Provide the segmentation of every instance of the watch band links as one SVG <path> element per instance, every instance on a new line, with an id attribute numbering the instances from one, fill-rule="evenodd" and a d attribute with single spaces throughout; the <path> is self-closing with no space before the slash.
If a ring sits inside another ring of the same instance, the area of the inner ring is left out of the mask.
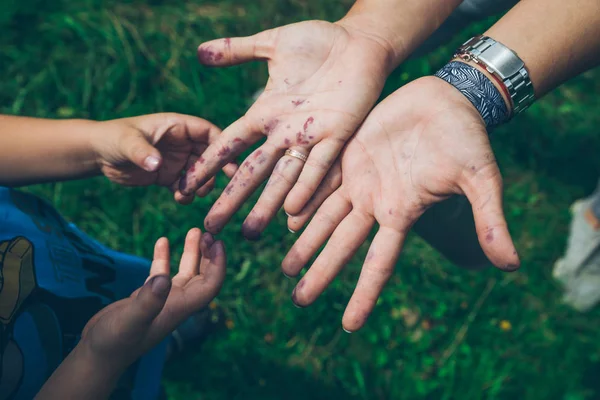
<path id="1" fill-rule="evenodd" d="M 533 86 L 528 73 L 523 62 L 516 53 L 500 43 L 486 36 L 476 36 L 463 44 L 459 49 L 456 55 L 467 61 L 472 61 L 483 66 L 489 72 L 500 80 L 505 87 L 510 97 L 511 106 L 513 115 L 517 114 L 525 110 L 534 102 L 535 98 Z"/>

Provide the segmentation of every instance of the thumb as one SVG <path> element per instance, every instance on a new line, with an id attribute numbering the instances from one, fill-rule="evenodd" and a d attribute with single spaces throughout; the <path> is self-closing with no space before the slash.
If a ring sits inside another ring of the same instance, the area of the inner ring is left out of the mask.
<path id="1" fill-rule="evenodd" d="M 171 287 L 171 279 L 166 275 L 157 275 L 150 279 L 140 290 L 129 305 L 125 314 L 124 319 L 133 332 L 145 331 L 148 327 L 161 312 L 167 300 Z"/>
<path id="2" fill-rule="evenodd" d="M 267 30 L 259 33 L 252 36 L 220 39 L 214 40 L 201 44 L 198 49 L 198 58 L 201 64 L 211 66 L 227 66 L 240 64 L 250 61 L 267 59 L 272 49 L 270 37 L 271 30 Z"/>
<path id="3" fill-rule="evenodd" d="M 124 155 L 134 164 L 148 172 L 154 172 L 158 170 L 162 162 L 162 158 L 160 152 L 150 144 L 146 138 L 141 133 L 137 132 L 129 136 L 124 142 Z"/>
<path id="4" fill-rule="evenodd" d="M 502 178 L 496 164 L 486 166 L 487 171 L 479 171 L 480 177 L 473 177 L 468 189 L 464 191 L 472 206 L 478 239 L 483 251 L 492 264 L 503 271 L 516 271 L 520 266 L 519 257 L 509 231 L 503 210 L 502 191 Z"/>

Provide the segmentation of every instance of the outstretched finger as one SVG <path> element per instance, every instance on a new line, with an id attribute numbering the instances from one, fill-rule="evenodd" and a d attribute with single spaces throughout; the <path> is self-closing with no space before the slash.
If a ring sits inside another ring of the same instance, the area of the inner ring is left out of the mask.
<path id="1" fill-rule="evenodd" d="M 173 285 L 178 286 L 184 286 L 190 279 L 198 274 L 200 259 L 200 253 L 201 241 L 200 243 L 202 232 L 197 228 L 193 228 L 186 235 L 183 254 L 182 254 L 177 275 L 173 279 Z"/>
<path id="2" fill-rule="evenodd" d="M 274 31 L 268 30 L 251 36 L 219 39 L 213 40 L 199 45 L 197 54 L 199 61 L 203 64 L 209 66 L 230 66 L 256 60 L 264 60 L 269 58 L 272 48 L 272 36 Z"/>
<path id="3" fill-rule="evenodd" d="M 341 161 L 338 159 L 331 168 L 309 201 L 298 214 L 292 215 L 288 214 L 288 229 L 294 233 L 302 228 L 330 195 L 336 191 L 341 186 L 342 180 Z"/>
<path id="4" fill-rule="evenodd" d="M 193 278 L 185 288 L 185 297 L 187 301 L 187 309 L 193 312 L 198 311 L 210 303 L 219 292 L 223 284 L 226 273 L 226 255 L 223 243 L 222 241 L 217 241 L 212 243 L 206 254 L 203 254 L 203 259 L 200 268 L 199 275 Z"/>
<path id="5" fill-rule="evenodd" d="M 288 276 L 297 276 L 311 258 L 327 240 L 352 210 L 352 206 L 350 202 L 342 196 L 341 192 L 338 190 L 327 199 L 319 209 L 308 226 L 289 251 L 282 263 L 282 269 L 284 274 Z"/>
<path id="6" fill-rule="evenodd" d="M 149 274 L 149 276 L 146 280 L 146 282 L 151 278 L 158 275 L 170 275 L 170 255 L 169 242 L 166 237 L 160 237 L 155 244 L 153 258 Z"/>
<path id="7" fill-rule="evenodd" d="M 258 240 L 262 232 L 275 215 L 282 207 L 285 197 L 299 176 L 302 169 L 303 161 L 292 156 L 286 155 L 279 159 L 272 173 L 266 186 L 260 196 L 257 202 L 244 222 L 242 226 L 243 235 L 250 240 Z"/>
<path id="8" fill-rule="evenodd" d="M 205 227 L 207 231 L 217 235 L 236 211 L 241 207 L 244 202 L 269 175 L 282 154 L 283 150 L 277 148 L 267 143 L 265 143 L 251 154 L 245 160 L 205 218 Z"/>
<path id="9" fill-rule="evenodd" d="M 374 218 L 357 211 L 353 210 L 338 226 L 328 242 L 324 249 L 297 285 L 292 294 L 292 300 L 296 305 L 305 307 L 313 303 L 351 259 L 360 246 L 366 239 L 374 223 Z"/>
<path id="10" fill-rule="evenodd" d="M 343 328 L 348 332 L 353 332 L 361 328 L 374 308 L 379 297 L 385 285 L 388 281 L 392 274 L 406 236 L 406 231 L 400 231 L 387 227 L 381 227 L 372 242 L 363 265 L 357 285 L 347 307 L 342 320 Z"/>
<path id="11" fill-rule="evenodd" d="M 482 249 L 492 264 L 503 271 L 514 271 L 520 267 L 520 261 L 514 243 L 508 230 L 508 226 L 504 215 L 502 197 L 502 179 L 496 163 L 487 165 L 478 171 L 470 180 L 463 190 L 472 206 L 477 234 Z"/>
<path id="12" fill-rule="evenodd" d="M 344 142 L 334 139 L 325 139 L 312 148 L 298 180 L 288 195 L 286 199 L 284 207 L 286 212 L 291 215 L 297 215 L 309 201 L 334 163 L 343 147 Z"/>
<path id="13" fill-rule="evenodd" d="M 259 139 L 262 135 L 260 131 L 254 130 L 252 126 L 248 124 L 247 118 L 243 117 L 235 122 L 222 132 L 220 136 L 208 146 L 204 152 L 192 166 L 188 168 L 184 175 L 180 180 L 179 191 L 184 195 L 191 195 L 217 173 L 222 168 L 233 160 L 238 155 Z"/>

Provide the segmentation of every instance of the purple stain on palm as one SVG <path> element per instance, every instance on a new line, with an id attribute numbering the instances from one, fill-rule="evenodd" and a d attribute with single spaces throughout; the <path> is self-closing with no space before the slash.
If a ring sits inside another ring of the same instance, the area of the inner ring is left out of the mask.
<path id="1" fill-rule="evenodd" d="M 375 251 L 372 249 L 370 249 L 367 254 L 365 261 L 368 262 L 372 260 L 375 256 Z"/>
<path id="2" fill-rule="evenodd" d="M 306 135 L 299 131 L 296 135 L 296 140 L 298 144 L 309 144 L 308 139 L 307 141 L 305 137 Z"/>
<path id="3" fill-rule="evenodd" d="M 292 104 L 296 107 L 297 107 L 304 103 L 305 101 L 305 99 L 302 99 L 298 100 L 292 100 Z"/>
<path id="4" fill-rule="evenodd" d="M 268 134 L 274 130 L 277 126 L 279 122 L 279 120 L 277 119 L 272 119 L 274 120 L 270 120 L 267 124 L 264 125 L 264 130 L 265 134 Z"/>
<path id="5" fill-rule="evenodd" d="M 308 118 L 304 124 L 303 129 L 304 127 L 304 132 L 306 132 L 309 126 L 310 125 L 314 123 L 314 119 L 312 116 Z"/>
<path id="6" fill-rule="evenodd" d="M 487 234 L 486 233 L 485 239 L 487 243 L 491 243 L 494 239 L 494 234 L 493 229 L 490 229 Z"/>

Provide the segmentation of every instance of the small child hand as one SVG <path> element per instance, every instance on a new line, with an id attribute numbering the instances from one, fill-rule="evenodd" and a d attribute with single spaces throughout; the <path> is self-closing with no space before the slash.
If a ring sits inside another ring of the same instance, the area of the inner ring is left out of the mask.
<path id="1" fill-rule="evenodd" d="M 83 346 L 87 353 L 102 365 L 118 369 L 127 367 L 146 352 L 159 343 L 187 318 L 206 306 L 218 294 L 225 276 L 226 257 L 223 242 L 214 240 L 210 233 L 202 234 L 199 229 L 195 228 L 188 232 L 177 275 L 170 280 L 169 245 L 167 238 L 161 238 L 156 242 L 150 274 L 145 284 L 128 298 L 112 304 L 103 309 L 90 320 L 84 329 L 79 346 Z"/>
<path id="2" fill-rule="evenodd" d="M 171 113 L 154 114 L 101 122 L 101 128 L 98 135 L 93 136 L 92 141 L 103 174 L 116 183 L 131 186 L 143 186 L 153 184 L 168 187 L 174 192 L 178 189 L 181 172 L 188 169 L 198 161 L 205 149 L 219 137 L 220 131 L 216 126 L 203 119 L 187 115 Z M 214 178 L 196 191 L 196 195 L 202 197 L 208 194 L 214 186 Z M 235 172 L 237 165 L 230 163 L 222 169 L 231 178 Z M 184 196 L 177 193 L 176 200 L 181 203 L 190 203 L 194 196 Z"/>

